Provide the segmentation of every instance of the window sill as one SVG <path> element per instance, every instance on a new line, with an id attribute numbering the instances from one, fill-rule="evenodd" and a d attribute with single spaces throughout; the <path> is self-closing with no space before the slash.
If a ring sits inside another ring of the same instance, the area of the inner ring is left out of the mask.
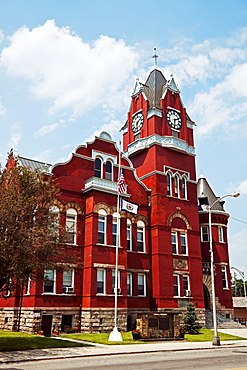
<path id="1" fill-rule="evenodd" d="M 98 243 L 95 245 L 105 247 L 116 248 L 116 246 L 115 245 L 111 245 Z M 121 246 L 117 247 L 122 249 L 124 247 Z"/>
<path id="2" fill-rule="evenodd" d="M 144 251 L 144 252 L 139 251 L 127 250 L 127 252 L 129 252 L 141 254 L 146 254 L 148 253 Z"/>

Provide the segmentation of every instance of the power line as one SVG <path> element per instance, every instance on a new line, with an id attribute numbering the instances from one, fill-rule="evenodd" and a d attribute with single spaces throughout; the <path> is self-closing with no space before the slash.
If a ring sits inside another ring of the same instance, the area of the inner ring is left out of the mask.
<path id="1" fill-rule="evenodd" d="M 247 224 L 247 222 L 241 220 L 231 217 L 230 218 L 234 220 L 242 223 Z"/>

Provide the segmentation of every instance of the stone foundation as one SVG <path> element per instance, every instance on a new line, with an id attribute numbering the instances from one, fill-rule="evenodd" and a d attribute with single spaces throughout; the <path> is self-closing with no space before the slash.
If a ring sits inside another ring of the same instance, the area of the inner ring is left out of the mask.
<path id="1" fill-rule="evenodd" d="M 35 334 L 41 329 L 42 319 L 42 315 L 52 315 L 52 330 L 58 330 L 60 333 L 62 329 L 62 315 L 71 315 L 73 318 L 73 327 L 78 331 L 80 323 L 81 325 L 81 332 L 92 333 L 110 333 L 114 327 L 114 309 L 100 309 L 82 310 L 81 315 L 81 323 L 79 317 L 79 310 L 64 308 L 41 308 L 37 309 L 29 308 L 22 308 L 20 323 L 20 331 Z M 186 308 L 180 309 L 162 310 L 155 312 L 151 311 L 122 310 L 118 310 L 118 320 L 117 327 L 122 333 L 137 328 L 142 332 L 144 337 L 170 338 L 179 337 L 179 327 L 183 317 Z M 8 308 L 0 309 L 0 330 L 18 331 L 18 309 Z M 196 313 L 201 324 L 205 327 L 205 310 L 201 309 L 196 309 Z M 164 330 L 159 328 L 167 322 L 166 317 L 169 322 L 169 329 Z M 157 325 L 150 328 L 148 322 L 152 325 Z M 156 319 L 152 323 L 150 319 Z"/>

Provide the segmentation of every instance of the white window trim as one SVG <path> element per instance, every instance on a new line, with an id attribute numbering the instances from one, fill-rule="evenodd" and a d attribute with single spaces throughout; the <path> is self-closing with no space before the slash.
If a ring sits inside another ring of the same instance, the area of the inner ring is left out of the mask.
<path id="1" fill-rule="evenodd" d="M 118 270 L 117 273 L 118 278 L 117 281 L 117 289 L 120 290 L 121 290 L 121 279 L 120 270 Z M 112 292 L 114 295 L 115 293 L 115 278 L 114 279 L 114 287 L 112 283 Z M 115 269 L 112 269 L 112 281 L 113 283 L 113 276 L 115 277 Z"/>
<path id="2" fill-rule="evenodd" d="M 70 234 L 71 233 L 72 235 L 72 232 L 67 231 L 67 222 L 68 216 L 74 218 L 73 220 L 74 224 L 74 228 L 73 232 L 74 236 L 73 242 L 68 242 L 65 244 L 69 244 L 76 245 L 77 233 L 77 211 L 74 209 L 73 208 L 69 208 L 66 212 L 66 233 Z"/>
<path id="3" fill-rule="evenodd" d="M 180 176 L 177 174 L 175 174 L 174 177 L 174 197 L 179 198 L 180 198 Z M 175 190 L 176 188 L 176 180 L 177 182 L 177 197 L 176 194 Z"/>
<path id="4" fill-rule="evenodd" d="M 185 276 L 187 278 L 188 284 L 188 289 L 186 290 L 191 291 L 190 286 L 190 279 L 188 275 L 182 275 L 182 280 Z M 185 292 L 185 295 L 183 291 L 183 296 L 186 297 L 187 297 L 186 294 Z M 183 289 L 184 289 L 183 285 L 182 288 Z"/>
<path id="5" fill-rule="evenodd" d="M 71 279 L 72 283 L 71 281 L 71 286 L 64 286 L 64 279 L 63 282 L 63 289 L 65 287 L 69 287 L 74 289 L 74 285 L 75 275 L 75 270 L 74 269 L 70 269 L 71 272 L 72 270 L 72 275 Z M 64 272 L 66 271 L 63 271 L 63 279 L 64 277 Z"/>
<path id="6" fill-rule="evenodd" d="M 226 287 L 223 286 L 223 290 L 227 290 L 229 289 L 228 284 L 227 268 L 226 265 L 221 265 L 221 273 L 223 276 L 223 270 L 224 272 L 226 284 Z M 222 286 L 223 284 L 223 277 L 222 279 Z"/>
<path id="7" fill-rule="evenodd" d="M 126 238 L 128 242 L 129 240 L 130 249 L 127 249 L 127 251 L 132 251 L 133 247 L 132 242 L 132 224 L 130 220 L 128 218 L 127 220 L 127 234 Z M 128 239 L 127 235 L 128 237 L 128 229 L 129 231 L 129 239 Z M 129 226 L 129 230 L 128 228 Z"/>
<path id="8" fill-rule="evenodd" d="M 224 231 L 223 226 L 218 226 L 218 237 L 219 243 L 224 243 Z"/>
<path id="9" fill-rule="evenodd" d="M 177 284 L 178 288 L 178 295 L 174 295 L 174 297 L 181 297 L 180 288 L 180 275 L 176 274 L 173 274 L 173 277 L 177 277 L 178 286 Z M 173 289 L 174 291 L 174 286 L 175 286 L 173 282 Z"/>
<path id="10" fill-rule="evenodd" d="M 201 232 L 201 242 L 205 243 L 208 242 L 209 242 L 209 230 L 208 226 L 203 225 L 200 229 L 202 230 L 200 230 Z M 203 238 L 203 228 L 206 228 L 207 230 L 207 241 L 204 241 Z"/>
<path id="11" fill-rule="evenodd" d="M 174 231 L 171 232 L 171 239 L 172 253 L 173 254 L 177 255 L 178 253 L 178 235 L 177 231 L 172 230 Z M 176 240 L 176 251 L 174 254 L 173 249 L 172 236 L 174 233 Z"/>
<path id="12" fill-rule="evenodd" d="M 103 158 L 102 160 L 101 156 L 96 156 L 94 162 L 94 177 L 101 178 L 103 178 Z M 101 177 L 95 176 L 95 169 L 96 171 L 95 167 L 96 159 L 99 159 L 101 161 L 100 176 Z"/>
<path id="13" fill-rule="evenodd" d="M 137 252 L 140 253 L 145 253 L 146 251 L 146 247 L 145 238 L 146 232 L 145 223 L 142 221 L 138 221 L 137 224 Z M 138 250 L 138 241 L 141 242 L 143 242 L 143 250 L 141 251 Z M 143 240 L 138 239 L 138 232 L 141 233 L 142 233 L 143 239 Z M 138 230 L 139 228 L 139 232 Z"/>
<path id="14" fill-rule="evenodd" d="M 182 231 L 180 233 L 180 241 L 181 253 L 179 254 L 186 256 L 188 256 L 188 248 L 187 233 Z M 181 239 L 181 235 L 184 235 L 185 237 L 185 244 L 186 252 L 184 253 L 182 253 L 182 246 Z"/>
<path id="15" fill-rule="evenodd" d="M 96 244 L 105 245 L 106 245 L 106 237 L 107 221 L 107 214 L 105 210 L 101 209 L 98 212 L 98 218 L 97 223 L 98 221 L 97 226 L 98 228 L 97 233 L 97 237 L 98 239 L 99 229 L 99 217 L 103 217 L 105 219 L 100 221 L 104 224 L 104 229 L 103 233 L 104 239 L 103 243 L 96 242 L 98 243 Z"/>
<path id="16" fill-rule="evenodd" d="M 138 273 L 137 276 L 137 289 L 140 284 L 139 285 L 138 280 L 139 276 L 143 276 L 144 277 L 143 281 L 144 279 L 144 293 L 145 294 L 141 295 L 138 294 L 138 297 L 146 297 L 146 274 L 144 273 Z M 138 293 L 138 289 L 137 292 Z"/>
<path id="17" fill-rule="evenodd" d="M 53 288 L 53 292 L 44 292 L 45 274 L 46 271 L 51 271 L 49 270 L 45 270 L 44 272 L 43 287 L 43 293 L 41 294 L 46 295 L 55 295 L 56 293 L 56 270 L 51 270 L 54 271 L 54 278 L 53 282 L 54 282 Z"/>
<path id="18" fill-rule="evenodd" d="M 167 196 L 173 196 L 172 181 L 172 174 L 169 170 L 166 174 L 166 178 L 167 184 L 168 187 L 168 182 L 167 180 L 169 175 L 169 184 L 170 194 L 168 194 L 168 188 L 167 191 Z"/>
<path id="19" fill-rule="evenodd" d="M 96 291 L 97 289 L 98 277 L 98 273 L 99 269 L 101 271 L 103 271 L 103 293 L 98 293 L 97 291 L 96 295 L 106 295 L 106 269 L 102 268 L 97 268 L 96 274 L 97 272 L 96 285 Z"/>
<path id="20" fill-rule="evenodd" d="M 182 190 L 182 197 L 183 195 L 183 180 L 184 182 L 184 186 L 185 184 L 184 189 L 185 197 L 181 198 L 184 199 L 186 199 L 186 201 L 188 196 L 187 191 L 187 178 L 184 176 L 182 176 L 182 182 L 181 180 Z"/>
<path id="21" fill-rule="evenodd" d="M 109 181 L 113 181 L 113 164 L 112 160 L 107 159 L 105 166 L 106 166 L 108 161 L 109 162 L 111 163 L 111 174 L 110 172 L 106 172 L 106 170 L 105 171 L 105 179 Z M 112 175 L 108 177 L 112 177 L 108 179 L 107 178 L 107 174 Z M 104 168 L 106 169 L 106 167 Z"/>
<path id="22" fill-rule="evenodd" d="M 132 296 L 133 294 L 133 274 L 131 272 L 127 272 L 127 287 L 128 285 L 130 286 L 130 291 L 129 293 L 127 288 L 127 294 L 128 296 Z M 128 283 L 128 276 L 129 278 L 129 284 Z"/>

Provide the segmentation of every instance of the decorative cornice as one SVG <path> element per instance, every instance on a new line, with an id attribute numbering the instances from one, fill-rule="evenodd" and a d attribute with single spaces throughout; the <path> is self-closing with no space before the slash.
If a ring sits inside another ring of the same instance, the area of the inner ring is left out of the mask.
<path id="1" fill-rule="evenodd" d="M 185 141 L 178 138 L 173 137 L 169 136 L 160 136 L 155 134 L 148 137 L 140 139 L 130 144 L 129 145 L 125 154 L 130 156 L 131 155 L 137 152 L 148 148 L 152 146 L 153 145 L 159 145 L 165 147 L 188 154 L 189 155 L 195 155 L 195 148 L 191 146 Z"/>

